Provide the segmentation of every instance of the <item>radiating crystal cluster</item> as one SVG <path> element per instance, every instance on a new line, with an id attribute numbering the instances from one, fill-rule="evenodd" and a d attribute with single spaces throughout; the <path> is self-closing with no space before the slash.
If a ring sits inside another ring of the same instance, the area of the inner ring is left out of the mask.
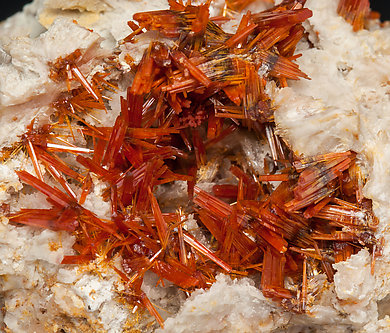
<path id="1" fill-rule="evenodd" d="M 93 1 L 37 0 L 0 25 L 0 78 L 1 166 L 1 253 L 2 329 L 14 332 L 146 331 L 185 332 L 207 331 L 228 332 L 287 332 L 296 330 L 386 332 L 388 283 L 387 181 L 387 120 L 385 111 L 389 104 L 388 73 L 390 40 L 387 27 L 380 25 L 367 0 L 346 0 L 323 2 L 318 0 L 181 2 Z"/>

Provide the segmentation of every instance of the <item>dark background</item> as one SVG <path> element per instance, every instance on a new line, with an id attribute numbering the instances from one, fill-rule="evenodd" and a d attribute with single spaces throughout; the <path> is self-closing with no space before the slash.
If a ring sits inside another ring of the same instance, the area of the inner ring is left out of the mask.
<path id="1" fill-rule="evenodd" d="M 31 2 L 27 0 L 0 0 L 2 2 L 0 12 L 0 21 L 6 18 L 16 12 L 21 10 L 24 4 Z M 381 13 L 381 20 L 390 20 L 390 0 L 372 0 L 370 1 L 372 9 Z M 326 1 L 328 0 L 321 0 Z M 152 1 L 154 0 L 149 0 Z"/>
<path id="2" fill-rule="evenodd" d="M 377 11 L 381 13 L 381 18 L 383 21 L 390 20 L 390 4 L 389 0 L 372 0 L 370 1 L 371 7 L 371 9 Z"/>

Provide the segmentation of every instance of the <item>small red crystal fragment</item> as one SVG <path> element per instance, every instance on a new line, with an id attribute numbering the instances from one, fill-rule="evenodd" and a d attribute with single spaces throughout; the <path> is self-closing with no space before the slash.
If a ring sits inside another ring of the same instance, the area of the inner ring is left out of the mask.
<path id="1" fill-rule="evenodd" d="M 360 30 L 364 28 L 364 19 L 369 15 L 370 9 L 370 5 L 369 0 L 339 0 L 338 8 L 337 9 L 337 13 L 353 26 L 353 30 L 356 31 Z"/>

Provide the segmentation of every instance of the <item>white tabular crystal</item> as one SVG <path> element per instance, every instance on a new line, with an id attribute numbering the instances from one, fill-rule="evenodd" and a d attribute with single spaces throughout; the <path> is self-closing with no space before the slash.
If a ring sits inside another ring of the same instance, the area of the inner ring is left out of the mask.
<path id="1" fill-rule="evenodd" d="M 375 278 L 371 273 L 371 257 L 368 251 L 364 249 L 357 254 L 352 256 L 344 262 L 337 263 L 334 266 L 337 271 L 334 277 L 336 294 L 338 299 L 341 300 L 339 306 L 341 310 L 349 314 L 349 319 L 358 324 L 362 324 L 371 321 L 377 315 L 376 311 L 375 292 Z"/>
<path id="2" fill-rule="evenodd" d="M 108 301 L 112 299 L 114 295 L 113 284 L 114 280 L 103 279 L 96 275 L 89 275 L 85 274 L 75 283 L 73 288 L 76 294 L 80 296 L 83 299 L 88 311 L 96 311 L 101 307 L 103 303 Z"/>
<path id="3" fill-rule="evenodd" d="M 371 273 L 371 256 L 367 250 L 361 250 L 358 254 L 354 255 L 349 259 L 344 262 L 340 262 L 333 265 L 337 271 L 334 277 L 337 297 L 340 299 L 353 303 L 367 302 L 371 298 L 375 281 L 374 277 Z"/>
<path id="4" fill-rule="evenodd" d="M 281 313 L 273 302 L 263 296 L 259 289 L 254 286 L 252 281 L 248 279 L 235 280 L 233 281 L 228 277 L 219 274 L 216 281 L 208 291 L 198 290 L 184 304 L 177 315 L 173 318 L 166 320 L 164 330 L 159 330 L 159 332 L 185 333 L 208 332 L 224 332 L 228 333 L 239 332 L 270 332 L 277 327 L 287 324 L 291 315 L 287 313 Z"/>

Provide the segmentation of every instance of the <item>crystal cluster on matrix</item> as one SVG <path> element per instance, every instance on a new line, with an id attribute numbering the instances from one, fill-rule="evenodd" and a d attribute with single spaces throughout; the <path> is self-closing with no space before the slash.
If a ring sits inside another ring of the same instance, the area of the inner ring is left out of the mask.
<path id="1" fill-rule="evenodd" d="M 122 286 L 116 291 L 134 312 L 139 308 L 147 310 L 163 329 L 165 319 L 146 291 L 145 280 L 151 272 L 158 277 L 157 284 L 173 286 L 191 297 L 182 310 L 208 294 L 196 290 L 210 288 L 211 294 L 226 287 L 230 295 L 246 302 L 264 304 L 263 314 L 249 313 L 238 321 L 244 331 L 255 331 L 258 327 L 244 324 L 244 318 L 256 318 L 266 332 L 288 323 L 288 313 L 311 314 L 333 288 L 333 284 L 347 268 L 338 264 L 344 261 L 359 262 L 358 253 L 364 253 L 363 261 L 370 266 L 367 282 L 374 273 L 376 261 L 382 254 L 383 239 L 375 235 L 378 225 L 371 200 L 363 197 L 367 176 L 355 151 L 333 152 L 307 157 L 295 154 L 290 145 L 275 129 L 273 96 L 268 93 L 270 85 L 277 89 L 287 88 L 291 81 L 311 80 L 295 62 L 301 55 L 296 53 L 297 44 L 308 36 L 303 25 L 313 14 L 303 0 L 285 0 L 278 4 L 263 0 L 268 9 L 260 12 L 243 11 L 233 33 L 224 30 L 224 24 L 237 18 L 237 12 L 254 5 L 254 1 L 227 1 L 221 5 L 219 16 L 210 16 L 210 1 L 197 5 L 169 0 L 170 9 L 135 13 L 128 25 L 132 32 L 121 41 L 122 45 L 110 55 L 100 53 L 94 48 L 78 49 L 49 62 L 48 81 L 66 88 L 50 102 L 51 117 L 44 123 L 33 119 L 18 143 L 2 150 L 2 163 L 7 163 L 20 153 L 29 159 L 29 168 L 15 170 L 26 191 L 45 195 L 49 207 L 15 208 L 6 202 L 2 208 L 11 225 L 47 229 L 73 234 L 73 254 L 64 254 L 61 264 L 65 267 L 95 265 L 96 272 L 111 270 L 119 281 L 112 277 L 107 280 Z M 261 173 L 236 152 L 229 150 L 229 138 L 246 134 L 249 130 L 270 150 Z M 371 18 L 368 1 L 340 1 L 337 11 L 357 31 L 365 28 Z M 227 171 L 231 180 L 213 185 L 211 193 L 198 183 L 209 162 L 213 160 L 216 147 L 229 167 Z M 187 184 L 183 206 L 164 208 L 160 189 L 179 182 Z M 101 198 L 111 210 L 103 217 L 85 204 L 98 186 L 102 187 Z M 155 37 L 146 47 L 139 63 L 135 63 L 132 54 L 120 54 L 150 34 Z M 110 113 L 116 97 L 120 108 L 113 126 L 100 126 L 96 114 Z M 87 74 L 84 67 L 95 55 L 104 61 L 104 65 Z M 85 287 L 80 277 L 78 295 L 88 304 L 87 294 L 96 293 L 91 286 Z M 107 294 L 98 294 L 104 299 L 90 310 L 95 311 L 114 294 L 105 279 Z M 217 326 L 209 330 L 240 330 L 236 325 Z M 130 71 L 131 80 L 119 78 L 124 67 Z M 175 331 L 175 320 L 169 319 L 166 331 Z M 220 273 L 241 280 L 233 283 Z M 239 288 L 249 293 L 239 297 Z M 198 229 L 199 233 L 191 232 L 190 227 Z"/>

